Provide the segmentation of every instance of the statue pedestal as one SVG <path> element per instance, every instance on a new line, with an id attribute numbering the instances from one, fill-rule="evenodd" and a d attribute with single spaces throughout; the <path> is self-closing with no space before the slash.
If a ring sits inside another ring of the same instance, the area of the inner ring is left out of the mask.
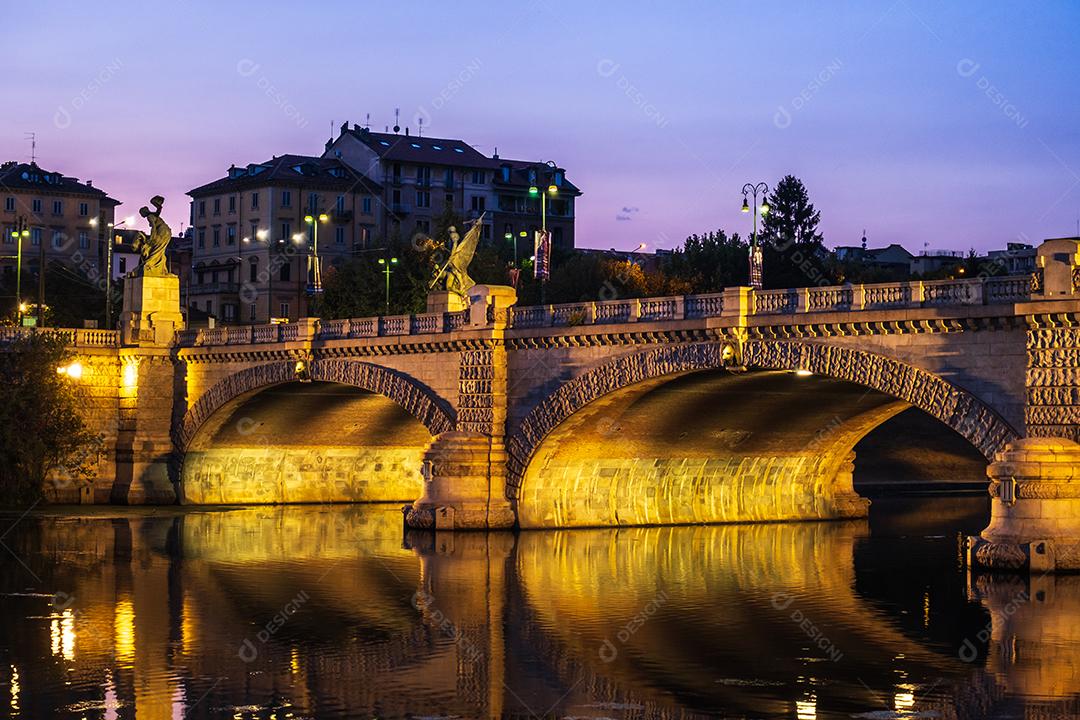
<path id="1" fill-rule="evenodd" d="M 166 346 L 172 344 L 175 330 L 183 328 L 183 317 L 180 311 L 180 295 L 179 278 L 172 274 L 161 276 L 128 276 L 124 282 L 121 321 L 121 336 L 123 345 L 147 345 Z"/>
<path id="2" fill-rule="evenodd" d="M 460 296 L 455 293 L 448 291 L 443 290 L 430 292 L 427 297 L 427 313 L 433 313 L 456 312 L 466 309 L 466 303 Z"/>

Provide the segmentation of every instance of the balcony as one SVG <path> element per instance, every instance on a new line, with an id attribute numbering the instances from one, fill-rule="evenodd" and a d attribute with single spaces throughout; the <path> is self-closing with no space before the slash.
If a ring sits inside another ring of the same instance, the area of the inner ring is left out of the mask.
<path id="1" fill-rule="evenodd" d="M 395 203 L 391 205 L 391 213 L 398 215 L 405 215 L 411 213 L 411 208 L 403 203 Z"/>
<path id="2" fill-rule="evenodd" d="M 330 212 L 331 221 L 337 223 L 350 223 L 353 219 L 353 210 L 339 210 L 335 209 Z"/>

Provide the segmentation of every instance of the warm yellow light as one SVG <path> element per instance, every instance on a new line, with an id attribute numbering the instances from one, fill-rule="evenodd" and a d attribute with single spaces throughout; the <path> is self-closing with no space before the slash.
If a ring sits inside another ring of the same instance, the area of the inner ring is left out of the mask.
<path id="1" fill-rule="evenodd" d="M 296 243 L 300 243 L 304 240 L 305 236 L 301 233 L 297 233 L 292 236 L 292 240 Z"/>
<path id="2" fill-rule="evenodd" d="M 66 373 L 71 379 L 77 380 L 81 378 L 83 374 L 83 365 L 78 361 L 74 361 L 66 367 Z"/>
<path id="3" fill-rule="evenodd" d="M 306 365 L 304 361 L 300 360 L 295 363 L 295 373 L 299 374 L 304 372 Z"/>
<path id="4" fill-rule="evenodd" d="M 323 223 L 327 223 L 329 219 L 327 214 L 324 213 L 319 215 L 319 221 Z"/>
<path id="5" fill-rule="evenodd" d="M 805 369 L 801 368 L 797 370 L 796 369 L 795 374 L 800 377 L 806 377 L 814 375 L 811 370 Z"/>
<path id="6" fill-rule="evenodd" d="M 99 219 L 95 217 L 95 218 L 90 218 L 89 223 L 91 227 L 97 227 L 99 223 Z"/>
<path id="7" fill-rule="evenodd" d="M 23 313 L 27 312 L 28 308 L 28 304 L 24 302 L 19 304 L 19 312 Z"/>
<path id="8" fill-rule="evenodd" d="M 135 657 L 135 615 L 132 602 L 128 599 L 119 599 L 115 607 L 114 626 L 114 654 L 116 659 L 122 663 L 121 667 L 130 666 Z"/>
<path id="9" fill-rule="evenodd" d="M 264 229 L 258 229 L 255 234 L 255 236 L 258 240 L 263 241 L 267 239 L 268 235 L 268 230 Z"/>
<path id="10" fill-rule="evenodd" d="M 123 386 L 128 389 L 131 389 L 137 387 L 138 377 L 138 366 L 134 363 L 129 363 L 124 366 L 123 373 Z"/>
<path id="11" fill-rule="evenodd" d="M 305 223 L 309 224 L 313 223 L 313 217 L 310 215 L 306 215 L 304 218 Z"/>
<path id="12" fill-rule="evenodd" d="M 556 195 L 558 191 L 558 187 L 556 185 L 552 184 L 553 185 L 549 185 L 548 190 L 549 194 L 554 195 Z"/>

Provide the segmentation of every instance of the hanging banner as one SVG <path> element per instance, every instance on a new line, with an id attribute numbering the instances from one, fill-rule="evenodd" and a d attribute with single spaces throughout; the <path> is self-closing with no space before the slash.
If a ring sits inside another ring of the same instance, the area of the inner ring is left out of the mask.
<path id="1" fill-rule="evenodd" d="M 548 281 L 550 274 L 551 242 L 551 232 L 539 230 L 535 232 L 534 253 L 534 277 L 539 280 L 544 281 Z"/>
<path id="2" fill-rule="evenodd" d="M 761 247 L 752 247 L 750 253 L 750 270 L 749 274 L 750 286 L 756 290 L 760 290 L 762 287 L 763 261 L 763 255 Z"/>

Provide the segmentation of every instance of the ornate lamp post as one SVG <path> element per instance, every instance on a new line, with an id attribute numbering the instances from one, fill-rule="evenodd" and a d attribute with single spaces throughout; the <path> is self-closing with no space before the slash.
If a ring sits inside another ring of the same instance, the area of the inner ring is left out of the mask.
<path id="1" fill-rule="evenodd" d="M 242 280 L 243 268 L 243 262 L 242 258 L 244 245 L 253 242 L 265 242 L 269 237 L 269 231 L 266 229 L 260 229 L 256 228 L 254 231 L 254 237 L 246 236 L 242 238 L 238 251 L 238 287 L 243 288 L 244 281 Z M 267 265 L 269 271 L 271 258 L 268 245 L 268 252 Z M 268 270 L 268 280 L 272 282 L 271 274 Z M 270 315 L 270 309 L 268 306 L 268 323 Z M 253 289 L 256 295 L 258 290 L 255 290 L 253 284 Z M 254 297 L 251 304 L 254 305 Z M 253 318 L 250 322 L 254 323 Z"/>
<path id="2" fill-rule="evenodd" d="M 748 194 L 752 197 L 754 218 L 752 239 L 749 263 L 749 274 L 750 286 L 756 290 L 761 289 L 762 285 L 763 263 L 762 251 L 758 244 L 757 231 L 759 211 L 762 217 L 769 212 L 769 206 L 765 196 L 769 191 L 768 186 L 764 181 L 756 184 L 746 183 L 741 190 L 744 198 L 741 210 L 744 214 L 750 212 L 750 207 L 748 203 Z M 758 203 L 758 196 L 760 192 L 762 199 L 759 207 Z"/>
<path id="3" fill-rule="evenodd" d="M 30 233 L 24 216 L 20 216 L 12 233 L 12 238 L 17 242 L 17 251 L 16 258 L 17 262 L 16 279 L 16 300 L 17 324 L 21 327 L 23 314 L 27 306 L 23 303 L 21 293 L 21 270 L 22 248 L 23 239 L 29 237 Z"/>
<path id="4" fill-rule="evenodd" d="M 393 271 L 392 266 L 397 264 L 398 260 L 395 256 L 388 258 L 378 258 L 378 264 L 384 267 L 382 271 L 385 277 L 385 312 L 388 316 L 390 305 L 390 277 Z"/>

